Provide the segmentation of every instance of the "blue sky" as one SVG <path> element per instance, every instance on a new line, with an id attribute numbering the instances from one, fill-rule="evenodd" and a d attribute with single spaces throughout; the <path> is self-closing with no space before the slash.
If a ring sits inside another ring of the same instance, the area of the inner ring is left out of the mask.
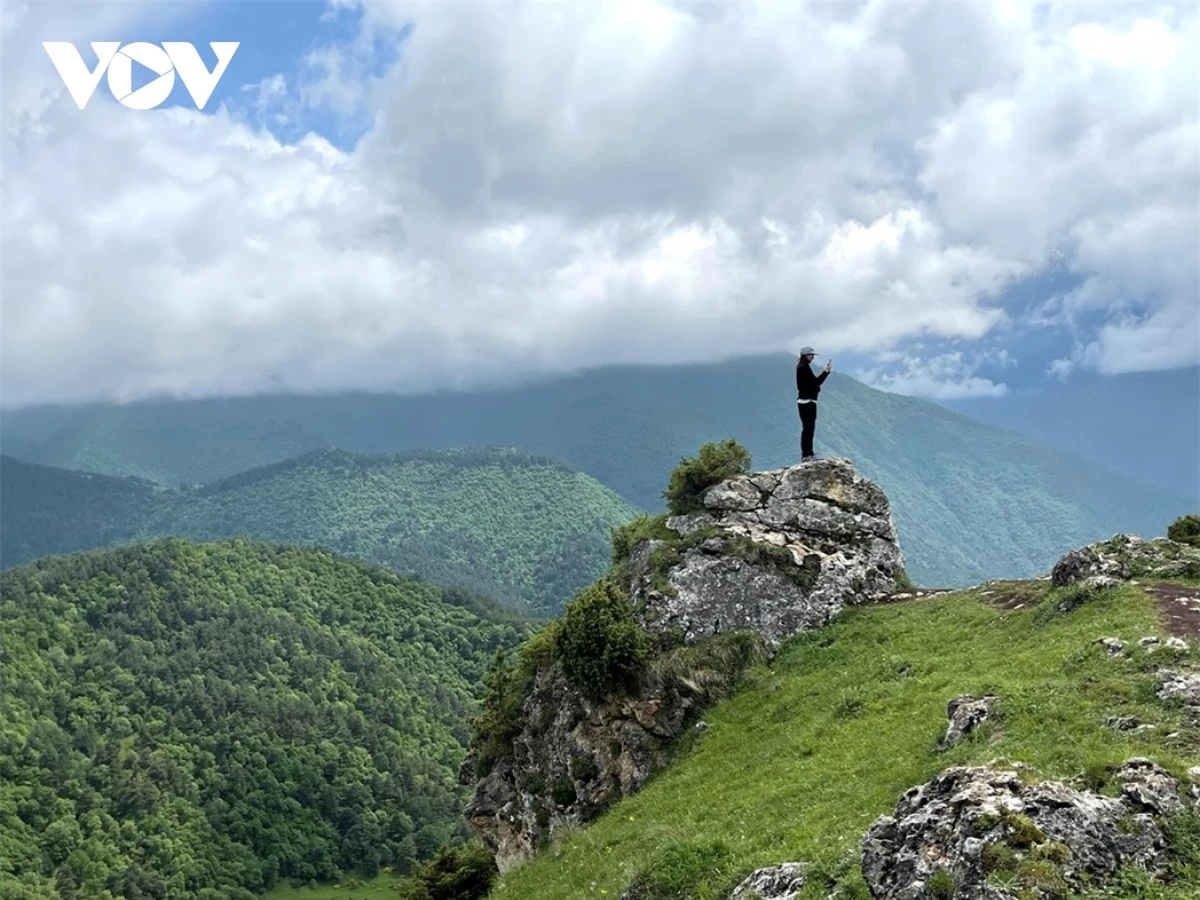
<path id="1" fill-rule="evenodd" d="M 410 390 L 477 385 L 618 363 L 693 362 L 814 345 L 839 368 L 884 388 L 940 399 L 998 396 L 1083 375 L 1176 369 L 1200 363 L 1198 276 L 1200 149 L 1198 11 L 1193 3 L 938 3 L 925 0 L 821 4 L 251 2 L 13 3 L 4 6 L 5 247 L 2 403 L 353 388 Z M 86 110 L 74 108 L 39 41 L 190 41 L 212 65 L 211 40 L 241 44 L 203 113 L 178 83 L 170 103 L 148 112 L 118 106 L 102 84 Z"/>
<path id="2" fill-rule="evenodd" d="M 207 105 L 210 114 L 224 107 L 253 121 L 253 102 L 258 84 L 281 74 L 293 88 L 314 76 L 311 55 L 328 46 L 351 41 L 356 35 L 362 12 L 352 7 L 331 8 L 318 0 L 255 0 L 251 2 L 220 0 L 216 2 L 186 4 L 182 14 L 149 29 L 138 21 L 129 21 L 97 38 L 124 43 L 182 41 L 193 43 L 211 71 L 217 60 L 209 44 L 218 41 L 237 41 L 240 45 Z M 316 131 L 342 149 L 351 149 L 366 127 L 361 123 L 348 128 L 346 122 L 328 110 L 305 108 L 303 118 L 288 124 L 269 119 L 260 122 L 284 141 L 295 140 L 308 131 Z M 171 96 L 163 106 L 194 108 L 194 102 L 178 78 Z M 134 88 L 152 81 L 156 74 L 136 65 Z M 95 54 L 82 43 L 79 48 L 90 68 L 95 64 Z"/>

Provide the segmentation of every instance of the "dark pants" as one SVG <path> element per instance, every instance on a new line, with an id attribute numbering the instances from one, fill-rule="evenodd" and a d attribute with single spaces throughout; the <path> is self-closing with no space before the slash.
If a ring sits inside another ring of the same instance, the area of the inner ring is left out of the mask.
<path id="1" fill-rule="evenodd" d="M 815 402 L 797 404 L 802 427 L 801 438 L 801 448 L 802 458 L 807 458 L 814 455 L 813 444 L 817 413 L 817 406 Z"/>

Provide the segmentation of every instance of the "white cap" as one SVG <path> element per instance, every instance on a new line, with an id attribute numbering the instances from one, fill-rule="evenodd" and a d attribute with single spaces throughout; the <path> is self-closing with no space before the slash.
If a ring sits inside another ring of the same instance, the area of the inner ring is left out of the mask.
<path id="1" fill-rule="evenodd" d="M 815 355 L 814 348 L 805 346 L 801 348 L 799 354 L 800 356 L 809 355 Z"/>

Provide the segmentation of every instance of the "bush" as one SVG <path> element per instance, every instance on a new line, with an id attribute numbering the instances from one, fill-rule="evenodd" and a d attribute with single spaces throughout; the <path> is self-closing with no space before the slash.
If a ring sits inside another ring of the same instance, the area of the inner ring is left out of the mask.
<path id="1" fill-rule="evenodd" d="M 430 861 L 418 864 L 408 882 L 400 892 L 401 900 L 479 900 L 487 895 L 498 872 L 492 853 L 478 842 L 441 848 Z"/>
<path id="2" fill-rule="evenodd" d="M 704 510 L 703 494 L 710 487 L 736 475 L 749 473 L 751 460 L 749 452 L 734 440 L 728 439 L 718 443 L 706 443 L 701 447 L 697 457 L 681 459 L 680 464 L 672 471 L 667 489 L 662 493 L 672 514 L 680 515 Z"/>
<path id="3" fill-rule="evenodd" d="M 633 688 L 644 670 L 650 655 L 650 639 L 636 621 L 630 601 L 620 589 L 608 581 L 600 581 L 581 591 L 567 607 L 557 639 L 557 654 L 567 679 L 590 699 L 599 699 Z"/>
<path id="4" fill-rule="evenodd" d="M 1178 518 L 1168 527 L 1167 536 L 1170 540 L 1195 546 L 1200 547 L 1200 515 L 1186 515 Z"/>

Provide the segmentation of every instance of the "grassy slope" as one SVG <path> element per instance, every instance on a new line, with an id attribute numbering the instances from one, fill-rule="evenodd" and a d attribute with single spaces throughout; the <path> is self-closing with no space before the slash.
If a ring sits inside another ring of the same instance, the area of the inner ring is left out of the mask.
<path id="1" fill-rule="evenodd" d="M 160 472 L 167 483 L 204 481 L 292 455 L 291 446 L 330 444 L 360 452 L 389 453 L 422 447 L 445 448 L 498 443 L 566 459 L 639 507 L 661 509 L 661 488 L 680 456 L 694 454 L 702 442 L 734 436 L 752 452 L 758 470 L 796 461 L 798 432 L 790 357 L 772 356 L 709 365 L 604 369 L 510 390 L 411 397 L 357 394 L 322 397 L 267 397 L 87 408 L 54 433 L 44 410 L 5 414 L 6 430 L 42 440 L 39 461 L 111 472 Z M 912 576 L 926 585 L 965 585 L 990 577 L 1027 577 L 1047 569 L 1063 551 L 1126 530 L 1155 535 L 1196 501 L 1128 481 L 1072 455 L 955 414 L 935 404 L 876 391 L 835 372 L 824 392 L 817 442 L 820 453 L 851 456 L 862 473 L 878 481 L 891 497 Z"/>
<path id="2" fill-rule="evenodd" d="M 838 858 L 854 853 L 866 828 L 877 816 L 891 812 L 900 793 L 954 763 L 982 763 L 1001 757 L 1031 763 L 1047 778 L 1068 778 L 1088 766 L 1145 754 L 1179 773 L 1200 761 L 1200 733 L 1183 725 L 1180 713 L 1154 701 L 1150 675 L 1129 662 L 1108 659 L 1091 641 L 1102 634 L 1131 639 L 1160 632 L 1150 601 L 1135 588 L 1127 588 L 1072 613 L 1046 617 L 1045 609 L 999 612 L 968 593 L 910 604 L 851 611 L 828 629 L 790 641 L 768 672 L 760 672 L 740 693 L 704 714 L 711 727 L 691 749 L 643 790 L 536 860 L 505 877 L 492 896 L 525 900 L 618 896 L 639 869 L 664 850 L 688 842 L 722 841 L 731 851 L 730 864 L 713 879 L 716 888 L 757 867 L 788 860 L 806 860 L 836 871 Z M 1003 724 L 995 743 L 969 742 L 943 754 L 933 750 L 945 726 L 945 702 L 959 693 L 1002 695 Z M 1102 728 L 1105 717 L 1128 713 L 1163 726 L 1156 732 L 1138 735 Z M 845 886 L 865 897 L 860 875 L 852 867 Z M 1181 737 L 1168 741 L 1164 735 L 1177 729 Z"/>
<path id="3" fill-rule="evenodd" d="M 636 508 L 588 476 L 546 458 L 499 449 L 464 452 L 431 452 L 369 458 L 334 450 L 321 450 L 295 460 L 248 472 L 200 490 L 155 492 L 143 483 L 86 475 L 4 459 L 0 471 L 4 493 L 3 562 L 9 565 L 42 555 L 167 534 L 202 540 L 241 535 L 267 540 L 316 545 L 441 583 L 460 585 L 521 608 L 553 610 L 605 570 L 609 557 L 609 529 L 637 515 Z"/>

